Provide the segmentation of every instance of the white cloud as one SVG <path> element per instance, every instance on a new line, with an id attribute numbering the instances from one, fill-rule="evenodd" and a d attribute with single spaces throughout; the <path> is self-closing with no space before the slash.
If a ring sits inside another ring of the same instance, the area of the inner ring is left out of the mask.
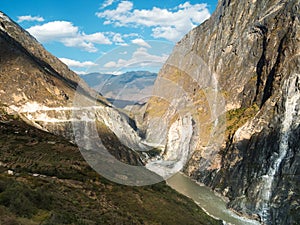
<path id="1" fill-rule="evenodd" d="M 147 42 L 140 38 L 138 38 L 131 41 L 133 44 L 136 44 L 143 47 L 150 48 L 152 47 L 147 43 Z"/>
<path id="2" fill-rule="evenodd" d="M 44 22 L 44 18 L 39 16 L 36 16 L 27 15 L 23 16 L 18 16 L 18 21 L 16 22 L 20 23 L 24 21 L 28 21 L 32 22 L 35 21 L 40 22 Z"/>
<path id="3" fill-rule="evenodd" d="M 127 46 L 129 45 L 125 42 L 124 38 L 132 37 L 133 35 L 137 35 L 135 34 L 125 34 L 117 33 L 110 31 L 102 33 L 104 34 L 108 37 L 109 37 L 112 42 L 116 45 L 123 46 Z"/>
<path id="4" fill-rule="evenodd" d="M 158 55 L 153 55 L 149 53 L 147 48 L 141 47 L 140 47 L 133 53 L 131 58 L 127 60 L 123 59 L 119 59 L 116 61 L 111 61 L 106 63 L 103 67 L 107 69 L 111 69 L 118 70 L 131 67 L 144 66 L 153 66 L 162 65 L 167 59 L 168 55 L 164 54 L 160 56 Z"/>
<path id="5" fill-rule="evenodd" d="M 150 10 L 142 9 L 133 9 L 133 3 L 129 1 L 123 1 L 118 4 L 117 9 L 110 10 L 106 10 L 95 14 L 100 18 L 104 18 L 105 20 L 104 24 L 114 24 L 115 26 L 124 27 L 132 26 L 134 27 L 143 26 L 152 28 L 152 36 L 156 38 L 164 38 L 171 41 L 178 41 L 185 34 L 193 28 L 201 23 L 210 17 L 210 14 L 206 4 L 195 4 L 193 5 L 188 2 L 181 4 L 175 9 L 165 9 L 154 7 Z"/>
<path id="6" fill-rule="evenodd" d="M 152 36 L 155 38 L 165 38 L 165 39 L 174 41 L 178 39 L 178 37 L 182 37 L 183 34 L 174 27 L 168 26 L 170 27 L 156 27 L 152 29 Z"/>
<path id="7" fill-rule="evenodd" d="M 84 71 L 73 71 L 77 74 L 80 75 L 87 75 L 88 73 Z"/>
<path id="8" fill-rule="evenodd" d="M 121 71 L 106 71 L 105 74 L 119 75 L 121 75 L 125 72 Z"/>
<path id="9" fill-rule="evenodd" d="M 122 35 L 119 33 L 115 33 L 112 38 L 112 40 L 114 43 L 114 44 L 123 46 L 127 46 L 129 44 L 125 43 L 125 41 L 123 39 Z"/>
<path id="10" fill-rule="evenodd" d="M 118 64 L 116 62 L 112 61 L 109 62 L 104 65 L 105 68 L 113 68 L 117 67 Z"/>
<path id="11" fill-rule="evenodd" d="M 97 48 L 93 45 L 96 44 L 112 44 L 112 42 L 102 33 L 98 32 L 93 34 L 87 35 L 84 33 L 78 34 L 73 37 L 70 37 L 62 38 L 61 41 L 65 46 L 70 47 L 78 47 L 83 49 L 89 52 L 97 52 Z"/>
<path id="12" fill-rule="evenodd" d="M 121 1 L 123 2 L 119 3 L 117 9 L 115 10 L 118 14 L 119 13 L 125 13 L 129 11 L 133 8 L 133 3 L 129 1 Z M 114 10 L 113 10 L 110 11 L 114 11 Z"/>
<path id="13" fill-rule="evenodd" d="M 139 37 L 140 35 L 136 33 L 131 33 L 127 34 L 124 34 L 123 36 L 124 38 L 131 37 Z"/>
<path id="14" fill-rule="evenodd" d="M 82 35 L 81 33 L 81 38 L 82 36 L 84 40 L 94 43 L 99 44 L 112 44 L 110 40 L 106 37 L 105 36 L 103 33 L 99 32 L 98 32 L 96 33 L 95 33 L 87 35 L 83 33 Z"/>
<path id="15" fill-rule="evenodd" d="M 52 21 L 54 22 L 49 22 L 42 25 L 38 25 L 30 27 L 27 31 L 37 38 L 39 41 L 44 42 L 60 39 L 60 38 L 73 37 L 77 36 L 77 35 L 79 31 L 78 27 L 72 26 L 74 25 L 70 22 L 64 21 Z"/>
<path id="16" fill-rule="evenodd" d="M 111 5 L 115 2 L 117 1 L 115 0 L 107 0 L 102 4 L 101 9 L 105 8 Z"/>
<path id="17" fill-rule="evenodd" d="M 63 43 L 66 47 L 77 47 L 89 52 L 96 52 L 97 50 L 94 44 L 113 44 L 103 33 L 99 32 L 91 34 L 85 34 L 84 32 L 80 32 L 78 27 L 74 26 L 71 22 L 65 21 L 52 21 L 54 22 L 49 22 L 42 25 L 38 25 L 30 27 L 27 31 L 33 35 L 38 40 L 43 43 L 47 42 L 56 41 Z"/>
<path id="18" fill-rule="evenodd" d="M 97 64 L 94 64 L 96 63 L 90 61 L 86 61 L 82 62 L 66 58 L 59 58 L 61 61 L 70 67 L 80 68 L 84 67 L 97 66 Z"/>
<path id="19" fill-rule="evenodd" d="M 113 41 L 116 42 L 120 42 L 118 43 L 123 42 L 125 41 L 122 39 L 122 35 L 118 33 L 113 36 Z"/>

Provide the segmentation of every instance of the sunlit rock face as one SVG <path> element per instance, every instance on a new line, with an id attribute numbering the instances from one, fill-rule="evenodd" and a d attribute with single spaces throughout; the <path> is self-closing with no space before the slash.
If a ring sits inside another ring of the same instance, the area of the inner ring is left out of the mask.
<path id="1" fill-rule="evenodd" d="M 299 114 L 300 34 L 300 9 L 298 0 L 246 1 L 222 0 L 211 18 L 185 36 L 175 47 L 173 52 L 159 74 L 154 87 L 154 95 L 150 100 L 145 111 L 145 136 L 149 141 L 160 142 L 165 146 L 165 156 L 172 155 L 168 138 L 176 125 L 178 130 L 182 123 L 175 122 L 190 114 L 193 122 L 190 126 L 192 132 L 187 145 L 182 145 L 181 151 L 189 153 L 191 157 L 185 169 L 186 174 L 204 183 L 230 198 L 230 206 L 238 211 L 260 219 L 264 224 L 295 224 L 299 221 L 300 209 L 299 195 L 300 191 L 299 166 L 300 147 L 299 142 Z"/>

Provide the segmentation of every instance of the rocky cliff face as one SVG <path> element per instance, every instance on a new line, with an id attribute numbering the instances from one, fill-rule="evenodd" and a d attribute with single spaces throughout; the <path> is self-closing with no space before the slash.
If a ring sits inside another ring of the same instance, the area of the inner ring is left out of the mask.
<path id="1" fill-rule="evenodd" d="M 118 137 L 122 142 L 117 150 L 112 154 L 117 158 L 133 164 L 142 165 L 137 154 L 132 151 L 144 147 L 139 144 L 140 140 L 135 130 L 134 123 L 125 115 L 121 113 L 103 98 L 90 88 L 73 72 L 64 64 L 55 57 L 49 53 L 29 34 L 0 11 L 0 102 L 7 112 L 12 113 L 17 113 L 22 119 L 39 128 L 65 137 L 69 140 L 75 141 L 76 135 L 73 128 L 80 122 L 82 128 L 88 127 L 96 121 L 104 126 L 100 129 L 99 133 L 106 133 L 108 128 L 109 133 Z M 124 157 L 122 151 L 126 152 L 132 156 Z M 99 132 L 94 133 L 97 136 Z M 83 145 L 84 148 L 88 146 Z"/>
<path id="2" fill-rule="evenodd" d="M 182 130 L 182 123 L 175 122 L 185 118 L 189 114 L 192 118 L 191 128 L 193 133 L 186 141 L 190 144 L 178 147 L 183 151 L 189 152 L 191 157 L 185 171 L 188 175 L 210 186 L 230 199 L 230 207 L 242 213 L 258 218 L 265 224 L 297 224 L 299 220 L 300 204 L 299 197 L 300 189 L 299 140 L 300 68 L 300 0 L 245 1 L 221 0 L 216 11 L 210 19 L 186 35 L 176 46 L 173 52 L 160 72 L 154 87 L 154 96 L 149 101 L 144 117 L 147 125 L 146 136 L 149 141 L 161 142 L 165 147 L 165 156 L 172 155 L 167 151 L 178 151 L 173 146 L 180 145 L 180 138 L 174 138 L 174 126 Z M 173 140 L 172 144 L 165 140 Z M 167 88 L 168 94 L 164 93 Z"/>

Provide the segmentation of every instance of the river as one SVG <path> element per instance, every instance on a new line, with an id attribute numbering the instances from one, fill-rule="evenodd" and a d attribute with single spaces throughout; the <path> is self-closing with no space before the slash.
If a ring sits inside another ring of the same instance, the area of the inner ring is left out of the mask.
<path id="1" fill-rule="evenodd" d="M 261 224 L 257 221 L 244 218 L 236 214 L 230 210 L 226 208 L 226 202 L 220 197 L 215 194 L 212 190 L 205 186 L 200 185 L 186 176 L 181 173 L 178 173 L 173 176 L 167 180 L 167 184 L 172 188 L 182 194 L 189 197 L 195 201 L 199 206 L 211 216 L 223 220 L 226 224 L 241 225 L 259 225 Z"/>

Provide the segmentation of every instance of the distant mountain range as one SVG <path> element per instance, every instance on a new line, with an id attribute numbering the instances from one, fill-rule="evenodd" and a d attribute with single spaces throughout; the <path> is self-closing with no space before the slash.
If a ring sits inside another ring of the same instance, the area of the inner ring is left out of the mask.
<path id="1" fill-rule="evenodd" d="M 112 103 L 119 108 L 123 108 L 127 105 L 142 104 L 146 102 L 149 97 L 152 93 L 152 89 L 157 76 L 157 74 L 146 71 L 131 71 L 120 75 L 93 73 L 81 76 L 86 82 L 88 85 L 100 93 L 108 99 Z"/>

